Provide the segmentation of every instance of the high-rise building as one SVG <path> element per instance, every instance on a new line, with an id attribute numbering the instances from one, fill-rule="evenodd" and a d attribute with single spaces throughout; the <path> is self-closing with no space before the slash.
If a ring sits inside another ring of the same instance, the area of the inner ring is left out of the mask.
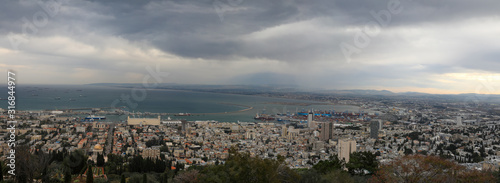
<path id="1" fill-rule="evenodd" d="M 307 120 L 308 124 L 308 128 L 314 128 L 314 125 L 312 124 L 313 122 L 313 115 L 315 115 L 311 112 L 309 112 Z"/>
<path id="2" fill-rule="evenodd" d="M 371 121 L 370 126 L 370 137 L 374 139 L 378 139 L 378 134 L 380 129 L 381 123 L 381 121 L 376 120 L 372 120 L 374 121 Z"/>
<path id="3" fill-rule="evenodd" d="M 349 139 L 339 139 L 338 148 L 338 158 L 341 160 L 345 160 L 345 163 L 348 163 L 349 161 L 350 154 L 356 151 L 356 141 Z"/>
<path id="4" fill-rule="evenodd" d="M 334 135 L 334 123 L 332 122 L 325 122 L 320 124 L 322 124 L 321 128 L 320 139 L 320 140 L 324 141 L 328 141 L 329 139 L 333 139 Z"/>
<path id="5" fill-rule="evenodd" d="M 284 137 L 288 136 L 287 135 L 287 129 L 286 124 L 283 124 L 282 127 L 282 131 L 280 132 L 282 132 L 281 136 Z"/>
<path id="6" fill-rule="evenodd" d="M 457 121 L 456 122 L 458 126 L 462 126 L 463 125 L 462 121 L 462 117 L 461 116 L 457 116 Z"/>

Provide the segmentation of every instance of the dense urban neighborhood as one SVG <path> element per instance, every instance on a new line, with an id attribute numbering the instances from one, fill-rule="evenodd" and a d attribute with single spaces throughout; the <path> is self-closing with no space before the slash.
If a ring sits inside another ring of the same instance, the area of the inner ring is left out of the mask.
<path id="1" fill-rule="evenodd" d="M 264 160 L 268 159 L 279 162 L 289 170 L 300 171 L 315 169 L 328 163 L 338 164 L 325 167 L 339 166 L 338 170 L 344 170 L 352 175 L 364 175 L 356 181 L 366 181 L 377 172 L 377 167 L 389 164 L 402 157 L 413 156 L 436 157 L 455 163 L 466 171 L 495 172 L 500 165 L 500 139 L 498 133 L 500 126 L 500 116 L 495 113 L 498 108 L 494 105 L 482 104 L 474 106 L 451 103 L 436 105 L 429 102 L 407 104 L 403 102 L 385 103 L 378 102 L 345 100 L 333 102 L 359 106 L 364 109 L 370 109 L 378 112 L 331 112 L 312 109 L 306 112 L 269 115 L 266 119 L 256 118 L 256 121 L 235 123 L 211 121 L 187 121 L 176 115 L 179 119 L 155 117 L 129 117 L 123 122 L 104 122 L 92 119 L 84 121 L 70 116 L 78 113 L 73 111 L 19 111 L 16 133 L 16 154 L 17 176 L 22 175 L 24 167 L 32 163 L 20 160 L 24 149 L 24 156 L 39 156 L 39 167 L 53 167 L 42 171 L 39 175 L 33 174 L 35 166 L 26 169 L 24 177 L 30 180 L 43 180 L 59 179 L 63 180 L 67 171 L 71 172 L 71 181 L 84 180 L 92 173 L 92 178 L 104 181 L 120 180 L 120 176 L 132 182 L 140 177 L 134 173 L 156 172 L 160 175 L 151 177 L 156 181 L 173 181 L 178 172 L 225 164 L 237 155 Z M 8 140 L 11 134 L 5 124 L 2 131 L 4 140 L 0 145 L 4 160 L 9 155 Z M 92 113 L 109 115 L 113 113 L 94 109 Z M 44 156 L 51 158 L 42 162 Z"/>

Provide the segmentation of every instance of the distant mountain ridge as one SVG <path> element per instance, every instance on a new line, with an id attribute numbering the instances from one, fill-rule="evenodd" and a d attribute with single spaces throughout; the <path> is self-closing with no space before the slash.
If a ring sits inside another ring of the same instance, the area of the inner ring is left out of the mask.
<path id="1" fill-rule="evenodd" d="M 167 83 L 160 83 L 153 88 L 164 89 L 194 90 L 209 90 L 213 91 L 230 90 L 235 90 L 264 91 L 271 92 L 275 91 L 302 92 L 325 94 L 353 95 L 373 95 L 394 96 L 398 95 L 419 96 L 431 95 L 450 96 L 460 96 L 464 97 L 477 96 L 500 96 L 495 94 L 479 94 L 473 93 L 451 94 L 434 94 L 419 92 L 394 92 L 387 90 L 358 89 L 329 90 L 317 89 L 306 89 L 300 88 L 295 85 L 251 85 L 253 84 L 246 85 L 240 84 L 228 85 L 206 84 L 208 85 L 198 84 L 189 84 Z M 92 83 L 87 85 L 111 86 L 118 87 L 145 87 L 140 83 Z"/>

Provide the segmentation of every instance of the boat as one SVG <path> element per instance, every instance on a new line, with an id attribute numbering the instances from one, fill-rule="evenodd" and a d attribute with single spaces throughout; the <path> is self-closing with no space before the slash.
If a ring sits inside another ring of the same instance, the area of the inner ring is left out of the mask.
<path id="1" fill-rule="evenodd" d="M 92 120 L 98 119 L 96 120 L 106 119 L 106 117 L 104 116 L 99 116 L 91 115 L 89 116 L 88 116 L 84 119 L 94 119 Z"/>
<path id="2" fill-rule="evenodd" d="M 60 100 L 62 98 L 60 97 L 55 97 L 54 100 Z"/>
<path id="3" fill-rule="evenodd" d="M 259 120 L 266 121 L 275 120 L 275 118 L 270 116 L 264 115 L 259 115 L 258 112 L 254 118 L 255 120 Z"/>
<path id="4" fill-rule="evenodd" d="M 192 114 L 188 113 L 179 113 L 177 114 L 173 115 L 175 116 L 189 116 Z"/>

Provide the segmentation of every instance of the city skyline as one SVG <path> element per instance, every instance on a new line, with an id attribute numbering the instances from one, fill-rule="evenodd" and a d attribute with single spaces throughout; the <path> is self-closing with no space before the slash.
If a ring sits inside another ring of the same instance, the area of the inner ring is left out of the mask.
<path id="1" fill-rule="evenodd" d="M 0 50 L 2 75 L 10 68 L 18 73 L 19 84 L 141 83 L 151 69 L 167 73 L 161 82 L 188 84 L 269 84 L 293 85 L 304 88 L 331 89 L 364 89 L 387 90 L 395 92 L 420 92 L 438 94 L 478 93 L 483 94 L 500 94 L 500 74 L 496 69 L 500 44 L 492 40 L 498 39 L 500 13 L 496 9 L 500 2 L 486 1 L 472 3 L 465 1 L 385 1 L 381 2 L 363 1 L 318 1 L 314 3 L 299 1 L 255 1 L 241 0 L 219 1 L 102 1 L 46 1 L 7 1 L 0 9 Z"/>

